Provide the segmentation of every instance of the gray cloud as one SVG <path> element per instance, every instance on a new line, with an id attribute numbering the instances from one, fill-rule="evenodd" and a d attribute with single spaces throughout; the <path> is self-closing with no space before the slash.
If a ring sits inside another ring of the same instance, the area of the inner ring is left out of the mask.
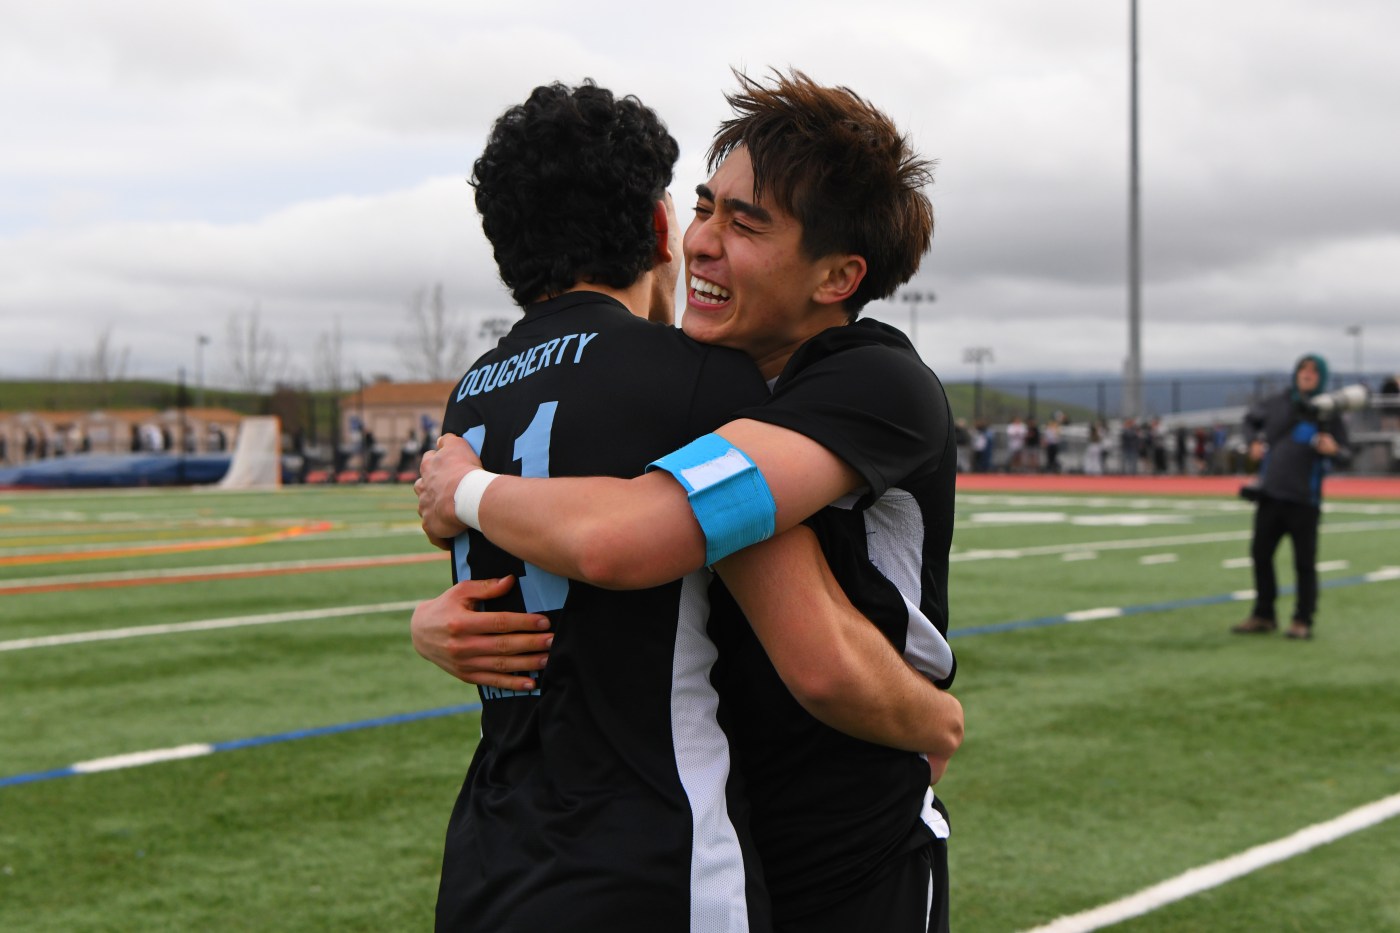
<path id="1" fill-rule="evenodd" d="M 720 3 L 706 21 L 743 21 L 742 56 L 697 29 L 692 12 L 659 9 L 641 18 L 621 4 L 540 3 L 471 11 L 453 0 L 244 2 L 54 0 L 10 7 L 0 43 L 8 143 L 0 151 L 0 376 L 38 375 L 90 348 L 104 326 L 132 350 L 132 370 L 164 379 L 192 366 L 196 334 L 213 335 L 205 367 L 220 380 L 225 318 L 257 307 L 302 374 L 311 373 L 316 340 L 339 322 L 353 368 L 408 376 L 391 348 L 411 292 L 438 282 L 466 321 L 512 312 L 478 229 L 465 179 L 491 119 L 541 81 L 592 78 L 655 106 L 683 145 L 674 191 L 684 216 L 712 128 L 724 117 L 730 67 L 799 66 L 821 81 L 847 84 L 889 111 L 939 166 L 933 191 L 939 233 L 915 286 L 939 293 L 919 314 L 918 343 L 933 365 L 952 379 L 968 376 L 963 346 L 993 345 L 996 371 L 1119 368 L 1126 348 L 1127 23 L 1125 10 L 1089 1 L 996 0 L 970 8 L 873 0 L 853 18 L 843 6 L 814 0 L 800 20 L 764 5 Z M 1391 271 L 1400 259 L 1400 124 L 1391 116 L 1400 73 L 1386 44 L 1400 20 L 1393 4 L 1183 0 L 1169 7 L 1141 4 L 1145 358 L 1148 368 L 1282 368 L 1306 347 L 1348 364 L 1354 347 L 1345 326 L 1363 324 L 1368 369 L 1400 369 L 1400 287 Z M 886 302 L 870 313 L 908 327 L 908 307 Z"/>

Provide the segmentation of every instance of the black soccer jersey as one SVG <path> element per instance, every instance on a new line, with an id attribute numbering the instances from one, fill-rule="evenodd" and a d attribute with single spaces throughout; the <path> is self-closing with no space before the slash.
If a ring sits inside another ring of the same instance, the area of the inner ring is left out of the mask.
<path id="1" fill-rule="evenodd" d="M 900 331 L 869 320 L 827 330 L 804 344 L 786 365 L 768 402 L 737 415 L 793 429 L 817 441 L 856 469 L 869 487 L 809 518 L 834 574 L 849 598 L 915 666 L 946 688 L 956 668 L 946 642 L 948 554 L 952 536 L 956 455 L 948 404 L 941 385 Z M 785 688 L 749 626 L 730 624 L 728 616 L 717 616 L 712 630 L 721 651 L 715 674 L 724 696 L 735 698 L 734 755 L 744 773 L 753 807 L 753 826 L 773 900 L 775 922 L 789 924 L 851 895 L 882 863 L 946 834 L 946 822 L 928 806 L 928 764 L 922 756 L 864 742 L 833 730 L 806 713 Z M 716 606 L 730 598 L 716 585 Z"/>
<path id="2" fill-rule="evenodd" d="M 524 695 L 482 687 L 482 736 L 449 824 L 438 904 L 438 929 L 506 931 L 762 931 L 769 925 L 766 902 L 710 674 L 716 651 L 707 634 L 709 571 L 652 589 L 617 593 L 566 580 L 519 561 L 471 530 L 453 542 L 454 580 L 516 574 L 520 586 L 489 609 L 545 612 L 556 636 L 537 690 Z M 732 412 L 769 395 L 756 367 L 743 355 L 694 343 L 675 329 L 641 321 L 608 296 L 576 291 L 535 306 L 465 376 L 447 404 L 443 430 L 467 437 L 489 471 L 529 476 L 640 475 L 648 462 L 723 424 Z"/>

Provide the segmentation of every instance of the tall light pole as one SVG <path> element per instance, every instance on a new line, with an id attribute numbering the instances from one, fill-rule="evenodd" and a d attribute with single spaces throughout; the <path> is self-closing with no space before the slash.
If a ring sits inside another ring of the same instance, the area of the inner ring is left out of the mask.
<path id="1" fill-rule="evenodd" d="M 1130 0 L 1130 83 L 1129 132 L 1128 304 L 1128 354 L 1124 366 L 1123 417 L 1141 418 L 1142 414 L 1141 299 L 1140 265 L 1141 260 L 1138 109 L 1137 0 Z"/>
<path id="2" fill-rule="evenodd" d="M 966 347 L 963 352 L 963 361 L 974 363 L 976 367 L 976 373 L 974 385 L 974 418 L 980 420 L 982 413 L 982 366 L 984 362 L 994 362 L 992 347 Z"/>
<path id="3" fill-rule="evenodd" d="M 1364 376 L 1362 352 L 1362 339 L 1363 329 L 1362 325 L 1351 325 L 1346 328 L 1346 333 L 1355 338 L 1354 356 L 1355 362 L 1355 369 L 1357 381 L 1364 381 Z"/>
<path id="4" fill-rule="evenodd" d="M 909 305 L 910 311 L 910 328 L 908 336 L 916 351 L 918 350 L 917 324 L 919 305 L 925 301 L 932 303 L 937 299 L 933 291 L 924 292 L 909 290 L 900 292 L 900 301 Z"/>
<path id="5" fill-rule="evenodd" d="M 196 408 L 204 408 L 203 348 L 210 343 L 210 338 L 203 334 L 198 334 L 196 345 Z"/>

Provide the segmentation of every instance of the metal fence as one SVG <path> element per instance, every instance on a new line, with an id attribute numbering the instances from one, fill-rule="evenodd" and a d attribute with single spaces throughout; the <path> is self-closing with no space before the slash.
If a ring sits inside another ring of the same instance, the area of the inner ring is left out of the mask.
<path id="1" fill-rule="evenodd" d="M 967 427 L 959 452 L 963 469 L 1030 472 L 1223 474 L 1244 473 L 1252 469 L 1242 428 L 1244 412 L 1255 400 L 1288 387 L 1288 375 L 1192 378 L 1145 381 L 1143 399 L 1148 415 L 1133 425 L 1120 416 L 1121 384 L 1119 380 L 1042 380 L 1018 382 L 1007 380 L 949 386 L 950 395 L 963 403 L 954 405 L 955 414 Z M 1372 395 L 1367 408 L 1345 414 L 1354 456 L 1349 471 L 1368 474 L 1400 473 L 1400 395 Z M 1042 433 L 1039 447 L 1011 450 L 1006 424 L 1013 418 L 1037 422 Z M 1330 380 L 1333 388 L 1362 381 L 1374 388 L 1383 380 L 1344 376 Z M 1044 427 L 1056 421 L 1059 439 L 1053 452 L 1045 440 Z M 978 460 L 977 424 L 983 424 L 985 449 Z"/>

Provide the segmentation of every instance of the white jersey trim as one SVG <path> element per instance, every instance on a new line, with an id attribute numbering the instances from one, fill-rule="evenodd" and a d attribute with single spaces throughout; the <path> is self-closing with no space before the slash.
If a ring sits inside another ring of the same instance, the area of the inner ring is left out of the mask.
<path id="1" fill-rule="evenodd" d="M 717 649 L 706 633 L 710 609 L 708 591 L 712 574 L 702 569 L 683 577 L 672 673 L 671 710 L 672 736 L 678 773 L 688 801 L 692 820 L 692 839 L 690 881 L 690 931 L 727 931 L 745 933 L 749 930 L 746 875 L 742 850 L 728 809 L 727 786 L 731 768 L 729 741 L 717 721 L 718 697 L 710 681 L 710 671 L 717 657 Z"/>

